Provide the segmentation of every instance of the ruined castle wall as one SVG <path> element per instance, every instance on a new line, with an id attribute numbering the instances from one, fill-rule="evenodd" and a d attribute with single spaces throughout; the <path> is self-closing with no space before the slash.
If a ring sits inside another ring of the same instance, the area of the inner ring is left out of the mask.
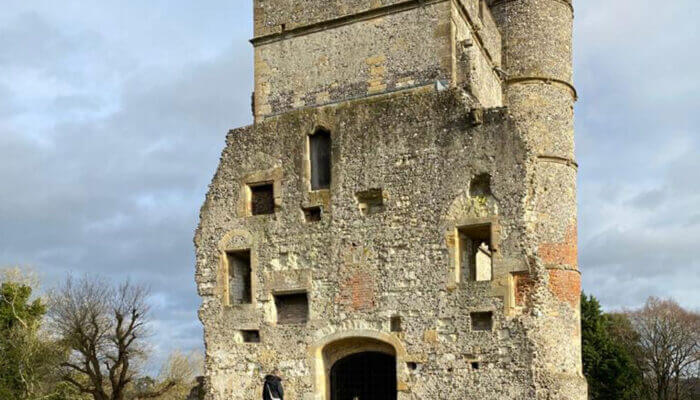
<path id="1" fill-rule="evenodd" d="M 285 29 L 289 30 L 317 23 L 373 10 L 388 6 L 408 2 L 404 0 L 307 0 L 303 1 L 293 0 L 255 0 L 254 8 L 255 32 L 256 37 L 282 32 L 281 24 L 285 24 Z"/>
<path id="2" fill-rule="evenodd" d="M 481 43 L 486 54 L 486 57 L 490 59 L 495 66 L 501 66 L 502 60 L 502 34 L 491 12 L 491 10 L 484 0 L 453 0 L 453 6 L 459 7 L 469 23 L 472 27 L 473 32 Z"/>
<path id="3" fill-rule="evenodd" d="M 581 339 L 579 314 L 580 276 L 577 257 L 577 215 L 576 184 L 577 166 L 575 158 L 573 109 L 576 95 L 572 79 L 572 35 L 574 11 L 570 0 L 493 0 L 492 9 L 503 34 L 504 46 L 504 68 L 508 74 L 505 90 L 509 110 L 514 122 L 537 155 L 537 161 L 531 168 L 533 195 L 527 199 L 531 223 L 527 225 L 529 252 L 538 256 L 540 261 L 531 269 L 531 276 L 538 288 L 533 295 L 535 301 L 533 307 L 542 317 L 530 330 L 537 356 L 533 361 L 533 367 L 536 371 L 537 399 L 586 399 L 586 384 L 581 371 Z"/>
<path id="4" fill-rule="evenodd" d="M 329 400 L 328 374 L 334 362 L 354 352 L 377 351 L 396 357 L 398 399 L 498 399 L 585 400 L 586 385 L 581 372 L 579 303 L 580 279 L 577 262 L 576 165 L 574 153 L 571 42 L 573 6 L 566 0 L 255 0 L 255 125 L 231 131 L 204 206 L 196 236 L 198 289 L 203 301 L 199 312 L 205 331 L 208 400 L 260 398 L 262 375 L 280 369 L 290 399 Z M 331 187 L 311 191 L 309 136 L 321 129 L 332 137 Z M 238 270 L 250 271 L 250 281 L 230 285 Z M 230 301 L 241 297 L 240 291 L 252 293 L 252 301 Z M 491 265 L 491 271 L 472 270 L 472 264 Z M 469 248 L 484 252 L 467 261 Z M 254 198 L 261 186 L 265 196 Z"/>
<path id="5" fill-rule="evenodd" d="M 399 13 L 373 18 L 281 40 L 261 43 L 255 48 L 255 110 L 257 116 L 276 114 L 296 108 L 326 104 L 368 95 L 410 87 L 431 84 L 438 80 L 449 81 L 451 73 L 450 9 L 448 3 L 443 2 L 407 10 Z"/>
<path id="6" fill-rule="evenodd" d="M 454 70 L 456 84 L 466 84 L 466 88 L 479 102 L 482 106 L 488 108 L 499 107 L 503 105 L 503 92 L 502 81 L 494 69 L 500 65 L 500 35 L 495 27 L 485 35 L 482 28 L 484 25 L 480 19 L 484 14 L 479 15 L 478 1 L 459 0 L 461 1 L 452 3 L 452 21 L 454 34 L 455 48 L 454 55 L 455 59 Z M 492 43 L 482 40 L 482 38 L 496 36 L 499 44 L 498 48 Z M 490 13 L 485 14 L 490 18 Z M 471 7 L 466 7 L 469 3 Z"/>
<path id="7" fill-rule="evenodd" d="M 458 90 L 438 92 L 431 88 L 369 98 L 337 105 L 293 111 L 251 126 L 232 131 L 201 213 L 201 223 L 196 235 L 198 288 L 203 301 L 199 316 L 205 327 L 209 400 L 260 398 L 262 375 L 279 367 L 290 399 L 325 400 L 323 356 L 311 351 L 333 335 L 372 335 L 394 345 L 397 355 L 399 399 L 534 398 L 526 328 L 530 319 L 527 293 L 513 300 L 514 276 L 528 271 L 523 242 L 527 172 L 532 157 L 503 109 L 487 111 L 480 125 Z M 471 221 L 493 221 L 498 229 L 493 281 L 474 282 L 455 276 L 454 254 L 456 227 Z M 309 191 L 305 162 L 306 138 L 319 125 L 331 131 L 333 143 L 332 185 L 328 191 Z M 254 301 L 253 305 L 225 306 L 225 251 L 251 248 Z M 274 215 L 248 216 L 240 203 L 247 183 L 274 180 L 279 199 Z M 275 294 L 308 291 L 309 319 L 305 325 L 280 325 L 275 318 Z M 357 194 L 381 188 L 382 207 L 365 216 L 360 210 Z M 493 329 L 486 331 L 473 331 L 471 312 L 493 312 Z M 469 193 L 475 175 L 490 175 L 490 195 Z M 306 222 L 302 208 L 321 206 L 321 222 Z M 260 343 L 244 343 L 240 330 L 260 330 Z M 391 332 L 391 317 L 401 317 L 401 332 Z"/>
<path id="8" fill-rule="evenodd" d="M 472 95 L 486 107 L 497 107 L 503 105 L 501 81 L 494 69 L 501 64 L 500 34 L 488 9 L 480 0 L 444 0 L 420 2 L 413 0 L 402 2 L 400 8 L 376 8 L 383 13 L 364 15 L 350 15 L 343 21 L 324 20 L 316 26 L 305 25 L 295 30 L 274 33 L 255 38 L 255 120 L 299 108 L 329 104 L 356 98 L 441 82 L 444 87 L 467 84 Z M 276 5 L 274 9 L 281 19 L 291 9 Z M 299 14 L 306 15 L 318 8 L 306 4 Z M 347 12 L 358 10 L 350 6 Z M 324 18 L 332 17 L 323 13 Z"/>

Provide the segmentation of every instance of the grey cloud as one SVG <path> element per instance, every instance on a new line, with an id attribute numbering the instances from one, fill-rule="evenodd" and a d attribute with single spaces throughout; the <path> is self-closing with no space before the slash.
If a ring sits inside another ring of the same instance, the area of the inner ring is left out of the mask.
<path id="1" fill-rule="evenodd" d="M 11 101 L 13 94 L 9 87 L 1 83 L 0 84 L 0 117 L 7 117 L 17 112 L 19 107 Z M 0 126 L 2 126 L 2 122 L 0 122 Z"/>
<path id="2" fill-rule="evenodd" d="M 0 46 L 3 50 L 0 54 L 0 66 L 37 69 L 54 74 L 59 73 L 64 76 L 71 76 L 76 66 L 80 65 L 82 61 L 95 61 L 90 59 L 95 53 L 101 43 L 101 38 L 96 32 L 84 31 L 69 33 L 59 29 L 37 13 L 27 12 L 19 15 L 7 26 L 0 28 Z M 70 67 L 67 63 L 73 63 Z"/>
<path id="3" fill-rule="evenodd" d="M 56 112 L 69 112 L 73 111 L 96 112 L 100 110 L 104 107 L 104 103 L 100 99 L 93 96 L 79 95 L 63 95 L 55 98 L 52 105 Z"/>
<path id="4" fill-rule="evenodd" d="M 130 279 L 151 284 L 155 297 L 164 299 L 164 303 L 154 309 L 158 358 L 171 348 L 187 349 L 201 347 L 201 329 L 195 316 L 199 301 L 194 284 L 192 239 L 200 205 L 219 156 L 228 129 L 250 122 L 250 92 L 252 88 L 252 62 L 250 47 L 242 40 L 239 46 L 220 49 L 221 54 L 207 61 L 192 63 L 174 73 L 157 67 L 133 70 L 121 86 L 117 110 L 104 116 L 104 94 L 88 92 L 83 95 L 55 93 L 49 107 L 50 113 L 81 112 L 87 117 L 59 120 L 39 136 L 26 134 L 14 124 L 0 124 L 0 152 L 3 156 L 3 167 L 0 171 L 0 238 L 1 264 L 15 263 L 36 265 L 48 282 L 54 282 L 68 271 L 102 275 L 114 280 Z M 40 31 L 31 36 L 16 26 L 1 29 L 26 44 L 42 38 L 48 31 L 60 38 L 62 31 L 51 31 L 48 24 L 41 25 L 41 17 L 24 18 Z M 79 37 L 77 43 L 61 42 L 51 44 L 54 60 L 63 60 L 70 52 L 77 51 L 71 58 L 89 57 Z M 33 52 L 22 54 L 11 48 L 21 58 L 11 61 L 26 68 L 44 67 Z M 71 71 L 70 60 L 60 79 L 71 79 L 70 74 L 85 76 L 81 70 Z M 104 54 L 108 49 L 100 48 L 93 51 Z M 9 60 L 3 59 L 0 66 L 8 66 Z M 9 43 L 1 42 L 0 50 Z"/>
<path id="5" fill-rule="evenodd" d="M 616 272 L 616 276 L 625 278 L 642 275 L 650 278 L 665 274 L 670 270 L 680 270 L 700 266 L 697 260 L 695 246 L 700 235 L 700 229 L 686 228 L 681 227 L 674 229 L 660 229 L 653 225 L 626 230 L 619 229 L 605 231 L 584 243 L 581 249 L 581 261 L 588 271 L 594 269 L 607 269 L 611 266 L 620 266 L 625 267 Z"/>
<path id="6" fill-rule="evenodd" d="M 643 209 L 652 209 L 657 207 L 665 200 L 667 196 L 667 192 L 663 189 L 655 189 L 646 191 L 637 195 L 627 203 L 632 206 Z"/>
<path id="7" fill-rule="evenodd" d="M 700 214 L 696 214 L 692 216 L 686 221 L 686 227 L 693 227 L 697 225 L 700 225 Z"/>
<path id="8" fill-rule="evenodd" d="M 700 238 L 699 223 L 693 223 L 700 208 L 700 182 L 698 178 L 700 143 L 697 138 L 700 125 L 698 87 L 700 83 L 692 67 L 700 61 L 699 53 L 690 51 L 700 39 L 695 19 L 700 3 L 689 0 L 664 3 L 663 7 L 650 0 L 639 1 L 627 0 L 614 1 L 593 0 L 577 4 L 576 37 L 576 81 L 581 99 L 577 105 L 578 158 L 581 166 L 579 181 L 580 215 L 580 260 L 585 289 L 600 297 L 608 308 L 639 305 L 648 295 L 675 296 L 683 304 L 698 307 L 700 296 L 693 288 L 700 285 L 700 265 L 695 254 Z"/>

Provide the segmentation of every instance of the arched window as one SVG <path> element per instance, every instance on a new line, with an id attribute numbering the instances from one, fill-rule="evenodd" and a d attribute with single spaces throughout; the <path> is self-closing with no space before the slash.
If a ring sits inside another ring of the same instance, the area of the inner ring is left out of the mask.
<path id="1" fill-rule="evenodd" d="M 319 128 L 309 138 L 310 166 L 311 172 L 310 176 L 311 180 L 311 190 L 327 189 L 330 188 L 331 178 L 331 136 L 329 131 Z"/>

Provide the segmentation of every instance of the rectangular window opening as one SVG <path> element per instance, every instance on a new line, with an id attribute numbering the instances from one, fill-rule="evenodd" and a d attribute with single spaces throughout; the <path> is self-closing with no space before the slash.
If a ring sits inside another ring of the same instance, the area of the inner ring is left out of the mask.
<path id="1" fill-rule="evenodd" d="M 303 209 L 304 213 L 305 221 L 308 223 L 318 222 L 321 221 L 322 216 L 322 212 L 321 207 L 317 206 L 315 207 L 311 207 L 305 208 Z"/>
<path id="2" fill-rule="evenodd" d="M 330 188 L 332 163 L 331 156 L 331 139 L 330 132 L 323 129 L 318 129 L 314 134 L 309 136 L 310 167 L 311 189 L 314 190 L 326 189 Z"/>
<path id="3" fill-rule="evenodd" d="M 491 224 L 482 224 L 458 228 L 459 244 L 459 265 L 466 281 L 491 281 L 493 274 L 493 253 L 491 231 Z"/>
<path id="4" fill-rule="evenodd" d="M 252 303 L 252 286 L 251 261 L 250 250 L 227 252 L 227 256 L 229 280 L 229 304 L 233 305 L 240 304 L 248 304 Z"/>
<path id="5" fill-rule="evenodd" d="M 390 321 L 391 329 L 392 332 L 401 332 L 403 331 L 402 326 L 402 318 L 399 316 L 393 316 Z"/>
<path id="6" fill-rule="evenodd" d="M 242 330 L 241 333 L 242 338 L 244 343 L 260 343 L 261 341 L 260 336 L 260 332 L 257 330 Z"/>
<path id="7" fill-rule="evenodd" d="M 472 326 L 472 331 L 491 331 L 493 327 L 493 312 L 475 312 L 470 314 Z"/>
<path id="8" fill-rule="evenodd" d="M 301 293 L 287 294 L 279 294 L 274 296 L 275 304 L 277 312 L 277 322 L 279 325 L 298 324 L 305 324 L 308 320 L 309 312 L 308 295 L 305 291 Z"/>
<path id="9" fill-rule="evenodd" d="M 379 213 L 384 211 L 383 193 L 383 189 L 372 189 L 364 191 L 358 192 L 357 191 L 356 196 L 360 210 L 363 215 L 370 215 Z"/>
<path id="10" fill-rule="evenodd" d="M 275 210 L 274 187 L 272 183 L 251 185 L 249 188 L 250 192 L 250 207 L 252 215 L 260 215 L 273 214 Z"/>

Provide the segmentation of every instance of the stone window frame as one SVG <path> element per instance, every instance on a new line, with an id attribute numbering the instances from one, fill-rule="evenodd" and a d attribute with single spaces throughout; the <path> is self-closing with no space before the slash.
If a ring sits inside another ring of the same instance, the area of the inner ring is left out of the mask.
<path id="1" fill-rule="evenodd" d="M 271 168 L 271 169 L 254 172 L 243 177 L 240 182 L 241 187 L 238 205 L 238 216 L 243 218 L 248 217 L 268 217 L 276 215 L 281 207 L 283 202 L 283 186 L 282 184 L 283 172 L 281 167 Z M 266 184 L 272 184 L 273 188 L 274 204 L 275 211 L 270 214 L 253 215 L 252 210 L 252 192 L 251 188 L 257 186 Z"/>
<path id="2" fill-rule="evenodd" d="M 219 264 L 218 283 L 219 291 L 221 298 L 221 303 L 224 308 L 231 309 L 254 310 L 258 301 L 257 293 L 259 289 L 259 283 L 256 277 L 259 269 L 258 248 L 247 231 L 239 230 L 234 230 L 227 233 L 220 241 L 218 245 Z M 251 293 L 251 302 L 242 304 L 230 304 L 229 281 L 229 268 L 228 253 L 250 251 Z M 232 245 L 232 242 L 237 243 Z"/>
<path id="3" fill-rule="evenodd" d="M 312 187 L 311 151 L 311 137 L 315 135 L 320 131 L 326 131 L 330 137 L 331 145 L 330 151 L 331 153 L 331 168 L 330 173 L 331 175 L 330 182 L 331 188 L 336 177 L 333 172 L 334 168 L 333 158 L 333 143 L 335 142 L 336 138 L 333 130 L 322 124 L 316 124 L 308 133 L 304 135 L 304 155 L 303 170 L 304 184 L 307 192 L 312 193 L 324 194 L 330 192 L 330 188 L 314 189 Z"/>
<path id="4" fill-rule="evenodd" d="M 312 319 L 312 299 L 310 290 L 307 288 L 293 288 L 295 289 L 277 290 L 273 290 L 270 292 L 272 304 L 274 308 L 274 313 L 273 324 L 278 327 L 283 326 L 288 326 L 297 327 L 308 326 Z M 306 321 L 303 323 L 286 323 L 280 324 L 278 320 L 279 313 L 276 302 L 277 298 L 280 297 L 295 295 L 300 295 L 305 293 L 307 302 L 307 308 Z"/>
<path id="5" fill-rule="evenodd" d="M 259 328 L 255 328 L 247 329 L 243 329 L 237 330 L 234 335 L 234 343 L 241 345 L 258 346 L 263 343 L 262 338 L 262 334 Z M 257 341 L 246 340 L 246 336 L 251 333 L 257 333 Z"/>
<path id="6" fill-rule="evenodd" d="M 495 271 L 500 271 L 502 259 L 500 252 L 500 246 L 501 242 L 499 221 L 498 217 L 473 218 L 465 219 L 457 221 L 450 227 L 446 233 L 449 251 L 450 274 L 448 283 L 448 287 L 452 288 L 470 283 L 491 283 L 497 280 L 498 276 Z M 465 228 L 490 224 L 491 236 L 491 249 L 493 253 L 492 260 L 492 275 L 490 281 L 468 281 L 463 279 L 460 243 L 460 230 Z"/>
<path id="7" fill-rule="evenodd" d="M 256 303 L 256 299 L 257 283 L 255 277 L 257 272 L 258 262 L 257 254 L 252 247 L 241 247 L 239 248 L 228 248 L 220 251 L 220 255 L 222 274 L 224 278 L 222 302 L 224 306 L 231 308 L 239 308 L 254 307 Z M 250 255 L 250 285 L 251 299 L 250 303 L 232 304 L 230 297 L 230 267 L 228 253 L 244 252 L 247 251 Z"/>
<path id="8" fill-rule="evenodd" d="M 224 301 L 227 306 L 235 307 L 248 305 L 254 303 L 255 297 L 253 287 L 253 276 L 252 259 L 253 257 L 251 248 L 240 248 L 242 249 L 231 250 L 231 249 L 224 251 L 222 256 L 224 259 L 225 270 Z M 231 283 L 231 273 L 230 254 L 247 253 L 249 258 L 248 262 L 250 270 L 250 302 L 232 303 L 231 300 L 231 295 L 230 291 Z"/>

